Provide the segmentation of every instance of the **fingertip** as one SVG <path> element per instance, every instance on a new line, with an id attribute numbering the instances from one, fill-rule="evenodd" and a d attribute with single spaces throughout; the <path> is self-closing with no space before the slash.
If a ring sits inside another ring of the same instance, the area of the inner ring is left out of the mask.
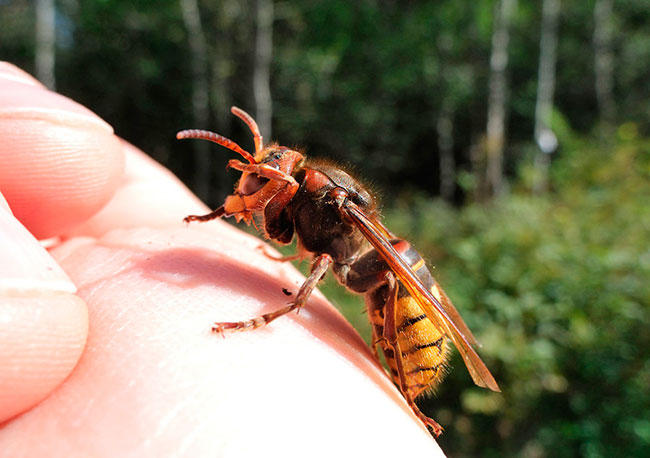
<path id="1" fill-rule="evenodd" d="M 8 203 L 0 191 L 0 207 L 2 207 L 10 211 L 10 209 Z"/>
<path id="2" fill-rule="evenodd" d="M 8 62 L 0 61 L 0 78 L 7 80 L 13 80 L 18 81 L 24 84 L 30 84 L 35 86 L 44 87 L 41 83 L 29 74 L 23 70 Z"/>
<path id="3" fill-rule="evenodd" d="M 13 291 L 17 290 L 30 291 L 47 290 L 72 293 L 76 292 L 76 287 L 66 274 L 50 255 L 40 244 L 12 214 L 8 208 L 0 205 L 0 252 L 2 256 L 0 260 L 0 295 L 5 291 Z"/>
<path id="4" fill-rule="evenodd" d="M 61 268 L 30 233 L 14 218 L 8 208 L 0 205 L 0 313 L 0 405 L 0 423 L 28 409 L 47 396 L 72 371 L 82 352 L 88 331 L 88 317 L 85 303 L 75 295 L 76 287 Z"/>
<path id="5" fill-rule="evenodd" d="M 53 291 L 9 292 L 0 293 L 0 315 L 3 325 L 0 337 L 0 422 L 5 421 L 31 408 L 49 395 L 55 388 L 61 384 L 74 368 L 82 354 L 88 333 L 88 317 L 86 303 L 75 295 L 70 293 Z"/>
<path id="6" fill-rule="evenodd" d="M 84 221 L 98 211 L 111 197 L 120 183 L 124 167 L 123 151 L 120 142 L 113 134 L 111 127 L 89 110 L 67 98 L 48 90 L 14 67 L 0 66 L 0 138 L 4 139 L 0 146 L 0 186 L 16 217 L 39 239 L 54 236 Z"/>

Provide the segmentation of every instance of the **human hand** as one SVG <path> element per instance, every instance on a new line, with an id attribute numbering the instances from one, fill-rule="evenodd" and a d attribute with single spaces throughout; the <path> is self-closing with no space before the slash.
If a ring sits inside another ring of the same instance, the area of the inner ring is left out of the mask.
<path id="1" fill-rule="evenodd" d="M 212 322 L 244 319 L 283 307 L 288 302 L 282 287 L 295 293 L 304 279 L 290 265 L 273 262 L 256 249 L 260 242 L 221 221 L 186 226 L 181 222 L 184 215 L 205 213 L 206 208 L 169 172 L 130 145 L 114 137 L 111 128 L 84 107 L 48 91 L 12 65 L 0 64 L 0 190 L 7 200 L 0 204 L 0 422 L 0 449 L 8 456 L 301 456 L 441 453 L 435 442 L 417 420 L 358 335 L 318 291 L 299 314 L 286 316 L 257 331 L 216 336 L 210 332 Z M 19 223 L 40 238 L 52 238 L 49 257 Z"/>

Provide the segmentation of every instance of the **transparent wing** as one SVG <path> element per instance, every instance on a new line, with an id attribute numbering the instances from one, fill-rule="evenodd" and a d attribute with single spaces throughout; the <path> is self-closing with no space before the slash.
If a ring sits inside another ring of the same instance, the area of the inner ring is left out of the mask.
<path id="1" fill-rule="evenodd" d="M 443 290 L 439 287 L 440 296 L 439 300 L 442 306 L 451 320 L 465 337 L 468 342 L 472 345 L 481 347 L 480 345 L 471 331 L 468 327 L 451 301 Z M 395 236 L 378 220 L 373 220 L 374 224 L 381 229 L 383 233 L 389 240 Z"/>
<path id="2" fill-rule="evenodd" d="M 476 341 L 458 312 L 448 299 L 442 292 L 443 303 L 440 302 L 424 284 L 388 240 L 390 233 L 385 227 L 368 216 L 353 203 L 348 201 L 342 209 L 359 229 L 370 243 L 381 255 L 394 273 L 411 295 L 418 303 L 429 320 L 449 337 L 459 351 L 468 370 L 475 384 L 496 391 L 500 391 L 497 383 L 470 343 Z"/>

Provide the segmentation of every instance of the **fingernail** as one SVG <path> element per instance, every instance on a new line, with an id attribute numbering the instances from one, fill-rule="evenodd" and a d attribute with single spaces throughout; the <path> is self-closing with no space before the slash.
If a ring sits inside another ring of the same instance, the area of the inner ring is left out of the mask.
<path id="1" fill-rule="evenodd" d="M 25 229 L 15 218 L 7 208 L 0 206 L 0 292 L 13 291 L 23 291 L 44 290 L 76 293 L 76 287 L 66 274 L 30 232 Z"/>
<path id="2" fill-rule="evenodd" d="M 14 65 L 7 62 L 0 62 L 0 80 L 9 81 L 15 81 L 19 82 L 23 84 L 28 84 L 34 86 L 43 87 L 43 85 L 35 79 L 29 74 L 23 70 L 19 68 Z"/>

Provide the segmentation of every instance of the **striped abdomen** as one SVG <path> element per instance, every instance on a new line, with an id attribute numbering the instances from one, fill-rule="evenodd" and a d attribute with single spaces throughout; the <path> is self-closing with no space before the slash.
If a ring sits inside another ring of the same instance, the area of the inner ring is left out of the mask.
<path id="1" fill-rule="evenodd" d="M 402 360 L 405 376 L 406 386 L 413 399 L 429 388 L 435 386 L 443 377 L 445 370 L 445 363 L 448 357 L 448 340 L 443 334 L 426 316 L 418 304 L 400 283 L 396 305 L 396 318 L 397 342 L 402 355 Z M 373 329 L 373 341 L 378 342 L 383 351 L 393 379 L 399 386 L 400 382 L 394 352 L 385 341 L 381 339 L 384 331 L 384 311 L 389 292 L 385 282 L 376 289 L 366 292 L 366 302 Z M 440 299 L 441 292 L 419 254 L 406 241 L 393 241 L 394 246 L 410 265 L 425 285 L 431 290 L 435 297 Z"/>

